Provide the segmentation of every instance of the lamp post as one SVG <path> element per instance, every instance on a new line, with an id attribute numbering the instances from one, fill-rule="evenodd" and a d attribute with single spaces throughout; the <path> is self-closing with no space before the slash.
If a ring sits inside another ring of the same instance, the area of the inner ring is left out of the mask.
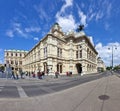
<path id="1" fill-rule="evenodd" d="M 112 49 L 112 70 L 113 68 L 113 56 L 114 48 L 117 49 L 117 47 L 113 45 L 112 44 L 111 48 L 108 48 L 109 50 Z"/>

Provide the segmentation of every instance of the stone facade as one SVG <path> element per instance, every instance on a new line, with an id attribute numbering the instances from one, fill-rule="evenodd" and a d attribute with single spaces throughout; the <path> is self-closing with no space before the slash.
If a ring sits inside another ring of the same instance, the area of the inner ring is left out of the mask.
<path id="1" fill-rule="evenodd" d="M 106 69 L 106 67 L 102 59 L 100 58 L 102 57 L 98 57 L 97 60 L 97 71 L 99 72 L 107 70 Z"/>
<path id="2" fill-rule="evenodd" d="M 5 53 L 4 57 L 5 55 L 4 60 L 5 65 L 6 63 L 6 67 L 10 67 L 9 66 L 13 69 L 11 70 L 14 70 L 14 72 L 21 70 L 22 70 L 23 66 L 23 59 L 27 53 L 29 51 L 19 50 L 5 50 L 4 55 Z"/>
<path id="3" fill-rule="evenodd" d="M 72 31 L 67 33 L 66 34 L 62 32 L 61 28 L 58 23 L 54 24 L 49 33 L 44 37 L 28 52 L 24 58 L 23 63 L 23 67 L 24 71 L 33 72 L 37 73 L 37 71 L 43 71 L 48 74 L 53 74 L 57 71 L 61 74 L 65 74 L 70 71 L 74 74 L 82 74 L 80 75 L 86 74 L 93 73 L 97 72 L 97 54 L 98 54 L 94 47 L 90 41 L 90 40 L 85 34 L 83 31 L 77 33 Z"/>

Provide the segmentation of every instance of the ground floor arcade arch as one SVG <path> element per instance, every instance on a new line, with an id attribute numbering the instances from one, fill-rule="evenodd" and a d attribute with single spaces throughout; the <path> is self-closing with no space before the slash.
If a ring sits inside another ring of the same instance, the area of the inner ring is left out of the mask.
<path id="1" fill-rule="evenodd" d="M 79 63 L 76 64 L 77 73 L 80 74 L 82 73 L 82 65 Z"/>

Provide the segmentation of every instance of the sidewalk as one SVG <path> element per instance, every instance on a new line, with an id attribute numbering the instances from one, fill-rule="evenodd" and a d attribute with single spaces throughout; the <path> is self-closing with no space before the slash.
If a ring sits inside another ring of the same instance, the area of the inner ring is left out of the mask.
<path id="1" fill-rule="evenodd" d="M 42 96 L 40 96 L 32 98 L 14 99 L 0 99 L 0 111 L 119 111 L 120 109 L 120 78 L 114 75 L 110 76 L 107 76 L 107 77 L 92 81 L 93 82 L 89 82 L 66 90 L 54 93 Z"/>

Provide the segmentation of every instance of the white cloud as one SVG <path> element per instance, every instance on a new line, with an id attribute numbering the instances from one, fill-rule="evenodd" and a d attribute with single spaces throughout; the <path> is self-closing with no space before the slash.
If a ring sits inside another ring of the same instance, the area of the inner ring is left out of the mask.
<path id="1" fill-rule="evenodd" d="M 25 28 L 25 31 L 28 32 L 39 32 L 40 30 L 40 28 L 38 27 L 28 27 L 30 28 Z"/>
<path id="2" fill-rule="evenodd" d="M 109 30 L 110 28 L 110 24 L 106 23 L 105 24 L 105 30 Z"/>
<path id="3" fill-rule="evenodd" d="M 12 24 L 12 28 L 6 31 L 6 35 L 10 37 L 14 37 L 16 35 L 14 34 L 18 34 L 22 37 L 23 37 L 27 38 L 28 36 L 22 28 L 20 23 L 15 22 L 13 23 Z"/>
<path id="4" fill-rule="evenodd" d="M 99 21 L 97 20 L 107 19 L 111 16 L 113 7 L 112 4 L 113 1 L 103 0 L 99 0 L 97 1 L 92 1 L 90 2 L 87 14 L 87 19 L 90 23 L 91 20 Z"/>
<path id="5" fill-rule="evenodd" d="M 17 22 L 15 22 L 12 24 L 14 28 L 19 27 L 21 27 L 21 24 Z"/>
<path id="6" fill-rule="evenodd" d="M 96 15 L 96 21 L 97 21 L 102 18 L 103 18 L 104 14 L 103 11 L 100 10 Z"/>
<path id="7" fill-rule="evenodd" d="M 90 40 L 90 41 L 94 47 L 93 37 L 92 36 L 88 36 L 88 37 Z"/>
<path id="8" fill-rule="evenodd" d="M 112 64 L 112 45 L 113 47 L 113 59 L 114 63 L 113 61 L 114 64 L 112 65 L 116 65 L 120 64 L 120 59 L 119 61 L 120 56 L 119 52 L 120 54 L 120 43 L 116 42 L 114 43 L 109 43 L 105 46 L 102 45 L 102 43 L 98 43 L 95 48 L 97 49 L 95 50 L 97 50 L 99 55 L 103 60 L 107 66 L 111 66 Z"/>
<path id="9" fill-rule="evenodd" d="M 41 4 L 39 5 L 34 5 L 34 9 L 36 10 L 39 15 L 38 15 L 41 20 L 46 20 L 47 22 L 48 18 L 48 15 L 45 11 L 42 5 Z"/>
<path id="10" fill-rule="evenodd" d="M 65 11 L 68 7 L 72 7 L 73 5 L 73 0 L 65 0 L 65 4 L 61 7 L 61 10 L 57 12 L 56 17 L 56 23 L 57 21 L 60 25 L 60 27 L 61 25 L 64 32 L 65 32 L 69 30 L 73 30 L 76 29 L 77 25 L 77 23 L 76 23 L 74 18 L 72 14 L 69 14 L 69 15 L 65 13 Z M 63 15 L 64 12 L 64 17 Z"/>
<path id="11" fill-rule="evenodd" d="M 17 27 L 13 30 L 15 30 L 15 32 L 23 37 L 27 38 L 29 36 L 19 27 Z"/>
<path id="12" fill-rule="evenodd" d="M 108 18 L 111 14 L 111 12 L 112 6 L 110 2 L 107 7 L 107 16 Z"/>
<path id="13" fill-rule="evenodd" d="M 112 10 L 112 2 L 107 1 L 109 0 L 103 0 L 105 1 L 101 3 L 103 4 L 101 4 L 103 9 L 105 9 L 102 11 L 106 11 L 104 13 L 106 18 L 109 18 L 111 14 Z"/>
<path id="14" fill-rule="evenodd" d="M 96 13 L 93 13 L 89 15 L 88 20 L 89 21 L 90 21 L 94 18 L 96 17 Z"/>
<path id="15" fill-rule="evenodd" d="M 79 12 L 79 17 L 81 18 L 80 23 L 86 26 L 88 24 L 86 23 L 87 17 L 84 13 L 85 12 L 82 12 L 79 8 L 78 14 Z"/>
<path id="16" fill-rule="evenodd" d="M 68 7 L 73 5 L 73 0 L 65 0 L 66 3 L 62 6 L 60 13 L 64 13 L 66 8 L 68 8 Z"/>
<path id="17" fill-rule="evenodd" d="M 64 32 L 65 30 L 65 32 L 71 29 L 72 30 L 74 30 L 77 26 L 77 24 L 76 24 L 74 19 L 72 15 L 70 15 L 68 16 L 63 17 L 59 16 L 57 17 L 57 21 L 60 25 L 60 27 L 61 25 Z"/>
<path id="18" fill-rule="evenodd" d="M 34 37 L 35 42 L 36 41 L 39 41 L 39 38 L 38 37 Z"/>
<path id="19" fill-rule="evenodd" d="M 23 28 L 21 24 L 16 22 L 15 22 L 13 23 L 12 24 L 11 29 L 10 29 L 6 31 L 6 35 L 10 37 L 15 37 L 13 36 L 18 35 L 25 38 L 31 37 L 33 36 L 28 33 L 33 32 L 39 32 L 40 31 L 40 27 L 30 26 L 32 27 Z"/>
<path id="20" fill-rule="evenodd" d="M 6 33 L 7 36 L 12 38 L 13 36 L 14 38 L 14 34 L 13 30 L 7 30 Z"/>

